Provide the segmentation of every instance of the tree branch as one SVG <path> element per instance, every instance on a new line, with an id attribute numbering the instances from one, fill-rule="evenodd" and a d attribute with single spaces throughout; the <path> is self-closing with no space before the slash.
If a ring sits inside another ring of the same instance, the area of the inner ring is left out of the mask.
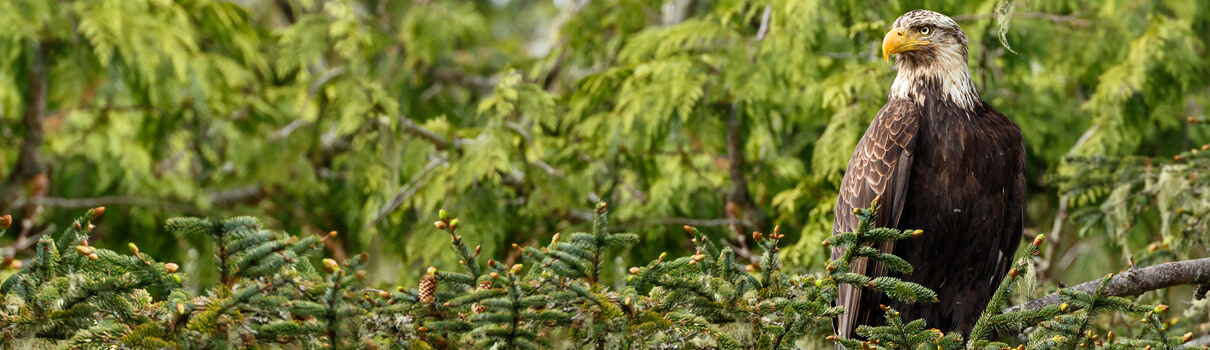
<path id="1" fill-rule="evenodd" d="M 1074 15 L 1059 15 L 1047 13 L 1035 12 L 1029 12 L 1027 13 L 1013 14 L 1013 18 L 1034 19 L 1042 19 L 1050 21 L 1056 24 L 1071 24 L 1077 26 L 1087 26 L 1091 22 Z M 985 13 L 981 14 L 968 14 L 952 16 L 951 18 L 957 22 L 967 22 L 995 18 L 995 13 Z"/>
<path id="2" fill-rule="evenodd" d="M 417 192 L 419 188 L 423 186 L 428 179 L 427 175 L 440 165 L 446 164 L 446 161 L 439 159 L 433 159 L 428 163 L 424 169 L 414 175 L 409 182 L 402 186 L 392 198 L 378 211 L 373 220 L 366 224 L 367 228 L 373 226 Z"/>
<path id="3" fill-rule="evenodd" d="M 45 228 L 36 234 L 28 236 L 19 236 L 11 245 L 4 247 L 0 247 L 0 258 L 6 261 L 13 258 L 17 252 L 27 249 L 37 243 L 43 235 L 53 231 L 55 228 L 54 224 Z"/>
<path id="4" fill-rule="evenodd" d="M 14 208 L 21 208 L 33 206 L 41 206 L 63 208 L 92 208 L 100 206 L 111 206 L 118 205 L 151 207 L 153 206 L 170 207 L 186 212 L 200 213 L 201 210 L 188 204 L 164 199 L 150 198 L 143 196 L 102 196 L 100 197 L 79 198 L 37 197 L 17 200 L 11 203 Z M 262 184 L 254 184 L 247 186 L 227 189 L 203 194 L 211 204 L 223 204 L 259 198 L 265 194 Z"/>
<path id="5" fill-rule="evenodd" d="M 451 148 L 451 141 L 447 139 L 443 136 L 425 128 L 420 126 L 410 119 L 404 116 L 399 117 L 400 123 L 404 130 L 430 142 L 434 144 L 438 150 L 445 150 Z M 460 146 L 464 140 L 455 138 L 452 143 L 455 148 Z"/>
<path id="6" fill-rule="evenodd" d="M 1186 348 L 1196 348 L 1206 346 L 1210 346 L 1210 335 L 1204 335 L 1200 337 L 1192 340 L 1182 345 Z"/>
<path id="7" fill-rule="evenodd" d="M 1106 294 L 1112 296 L 1137 296 L 1149 291 L 1181 285 L 1201 285 L 1210 284 L 1210 257 L 1200 259 L 1171 262 L 1139 269 L 1133 268 L 1126 272 L 1114 276 Z M 1050 305 L 1061 303 L 1062 299 L 1058 292 L 1025 303 L 1008 308 L 1003 312 L 1010 312 L 1024 310 L 1035 310 Z M 1071 288 L 1087 293 L 1093 293 L 1101 283 L 1099 279 L 1080 284 Z"/>
<path id="8" fill-rule="evenodd" d="M 47 96 L 49 79 L 47 69 L 49 56 L 49 44 L 35 41 L 31 61 L 26 73 L 26 93 L 23 97 L 24 113 L 22 119 L 22 124 L 24 128 L 24 135 L 20 146 L 16 164 L 0 189 L 0 212 L 10 211 L 6 204 L 18 197 L 20 192 L 20 187 L 40 174 L 45 173 L 46 167 L 41 158 L 41 151 L 44 141 L 43 121 L 47 111 Z"/>
<path id="9" fill-rule="evenodd" d="M 727 158 L 729 165 L 729 176 L 731 183 L 731 187 L 725 195 L 725 199 L 741 210 L 731 210 L 734 208 L 727 208 L 726 213 L 728 217 L 738 219 L 743 226 L 754 227 L 762 226 L 765 215 L 761 209 L 757 207 L 748 189 L 748 184 L 746 176 L 746 161 L 743 151 L 744 143 L 742 139 L 742 126 L 737 105 L 733 104 L 727 106 L 728 117 L 726 135 Z M 733 227 L 736 236 L 744 236 L 743 232 L 739 231 L 739 227 Z"/>
<path id="10" fill-rule="evenodd" d="M 611 225 L 610 229 L 620 231 L 641 227 L 650 226 L 675 225 L 684 225 L 698 227 L 727 226 L 728 225 L 746 225 L 750 224 L 739 219 L 731 218 L 707 219 L 680 218 L 678 217 L 669 217 L 667 218 L 658 218 L 631 223 L 615 225 Z"/>
<path id="11" fill-rule="evenodd" d="M 771 5 L 766 5 L 763 12 L 762 17 L 761 23 L 758 31 L 756 39 L 760 41 L 764 39 L 768 31 L 769 27 L 769 23 L 771 15 L 772 9 Z"/>

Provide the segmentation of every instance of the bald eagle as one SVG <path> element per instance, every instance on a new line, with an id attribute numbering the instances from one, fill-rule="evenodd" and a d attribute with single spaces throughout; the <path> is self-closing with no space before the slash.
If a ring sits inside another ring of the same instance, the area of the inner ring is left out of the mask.
<path id="1" fill-rule="evenodd" d="M 924 230 L 923 236 L 878 246 L 879 250 L 900 256 L 915 267 L 912 275 L 889 274 L 937 291 L 939 303 L 905 303 L 885 298 L 877 292 L 842 285 L 837 302 L 847 312 L 835 321 L 837 335 L 849 339 L 858 325 L 881 325 L 885 320 L 879 304 L 889 305 L 899 311 L 903 320 L 925 319 L 930 328 L 967 334 L 982 312 L 1010 265 L 1022 234 L 1025 205 L 1025 151 L 1022 134 L 1017 124 L 984 102 L 972 84 L 968 68 L 967 37 L 957 23 L 947 16 L 927 10 L 914 10 L 899 17 L 883 41 L 884 60 L 897 54 L 898 73 L 890 89 L 888 99 L 856 146 L 841 184 L 832 233 L 853 232 L 859 223 L 853 208 L 864 208 L 881 195 L 876 226 Z M 851 264 L 852 272 L 874 277 L 889 275 L 886 267 L 862 259 Z M 833 259 L 844 253 L 833 248 Z"/>

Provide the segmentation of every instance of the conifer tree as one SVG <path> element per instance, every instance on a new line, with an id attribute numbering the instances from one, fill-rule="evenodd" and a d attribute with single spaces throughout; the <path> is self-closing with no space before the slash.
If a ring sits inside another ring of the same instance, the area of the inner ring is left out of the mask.
<path id="1" fill-rule="evenodd" d="M 460 260 L 457 268 L 430 267 L 415 288 L 376 289 L 366 279 L 369 256 L 363 253 L 346 260 L 323 259 L 318 266 L 311 262 L 336 233 L 300 237 L 265 229 L 259 220 L 245 216 L 228 219 L 178 218 L 165 225 L 177 237 L 200 237 L 214 246 L 219 272 L 213 286 L 194 292 L 195 285 L 176 263 L 161 263 L 132 243 L 127 254 L 90 246 L 89 238 L 104 207 L 89 210 L 57 238 L 42 237 L 35 257 L 0 285 L 0 345 L 8 347 L 124 348 L 149 349 L 303 348 L 308 349 L 449 349 L 479 347 L 506 349 L 572 348 L 619 349 L 679 347 L 697 349 L 796 349 L 801 342 L 829 333 L 829 323 L 845 310 L 832 304 L 841 283 L 871 289 L 908 302 L 937 302 L 935 293 L 918 285 L 887 277 L 873 279 L 847 271 L 854 259 L 874 259 L 897 271 L 912 271 L 900 258 L 869 248 L 873 244 L 916 237 L 926 232 L 873 227 L 877 206 L 857 210 L 861 221 L 856 232 L 838 234 L 822 243 L 846 251 L 820 275 L 788 275 L 781 266 L 781 228 L 775 226 L 770 234 L 755 232 L 750 237 L 763 250 L 761 264 L 743 264 L 732 250 L 695 227 L 683 227 L 696 253 L 676 258 L 664 254 L 647 264 L 628 268 L 622 280 L 611 280 L 609 271 L 618 269 L 610 253 L 638 242 L 635 234 L 610 232 L 606 204 L 595 206 L 592 232 L 558 234 L 545 246 L 513 247 L 524 263 L 486 259 L 459 234 L 466 224 L 442 210 L 434 226 L 450 238 L 450 246 Z M 852 349 L 1010 349 L 1010 342 L 990 338 L 996 330 L 1005 334 L 1023 332 L 1029 340 L 1017 348 L 1044 349 L 1058 348 L 1121 349 L 1144 347 L 1175 350 L 1191 340 L 1192 333 L 1174 336 L 1163 318 L 1169 306 L 1147 304 L 1108 294 L 1111 279 L 1107 276 L 1091 294 L 1074 288 L 1063 289 L 1060 304 L 1005 312 L 1014 290 L 1035 276 L 1029 272 L 1044 237 L 1027 244 L 967 340 L 957 333 L 943 334 L 919 320 L 901 320 L 897 311 L 884 307 L 887 326 L 857 328 L 864 340 L 826 338 Z M 1102 332 L 1091 320 L 1108 311 L 1140 317 L 1142 331 L 1127 337 Z"/>

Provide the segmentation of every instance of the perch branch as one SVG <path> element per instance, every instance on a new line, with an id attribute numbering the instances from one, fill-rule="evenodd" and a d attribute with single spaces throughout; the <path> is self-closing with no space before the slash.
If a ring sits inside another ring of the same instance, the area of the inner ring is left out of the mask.
<path id="1" fill-rule="evenodd" d="M 1137 296 L 1149 291 L 1181 285 L 1199 285 L 1210 284 L 1210 257 L 1200 259 L 1171 262 L 1139 269 L 1132 269 L 1128 271 L 1114 276 L 1108 289 L 1107 296 Z M 1057 292 L 1040 298 L 1008 308 L 1004 312 L 1010 312 L 1022 310 L 1034 310 L 1062 302 L 1062 298 Z M 1071 288 L 1087 293 L 1093 293 L 1102 281 L 1098 279 L 1080 284 Z"/>

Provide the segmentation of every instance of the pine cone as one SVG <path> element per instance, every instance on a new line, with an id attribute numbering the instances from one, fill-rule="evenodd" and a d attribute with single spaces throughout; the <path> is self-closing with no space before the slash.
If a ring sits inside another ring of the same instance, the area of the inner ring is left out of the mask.
<path id="1" fill-rule="evenodd" d="M 477 290 L 486 290 L 492 288 L 492 283 L 488 280 L 484 280 L 477 285 Z M 477 314 L 482 313 L 487 311 L 487 307 L 482 305 L 478 303 L 472 304 L 472 310 Z"/>
<path id="2" fill-rule="evenodd" d="M 421 303 L 430 304 L 435 301 L 435 294 L 437 287 L 437 281 L 434 274 L 427 274 L 421 279 L 419 286 L 419 297 Z"/>

